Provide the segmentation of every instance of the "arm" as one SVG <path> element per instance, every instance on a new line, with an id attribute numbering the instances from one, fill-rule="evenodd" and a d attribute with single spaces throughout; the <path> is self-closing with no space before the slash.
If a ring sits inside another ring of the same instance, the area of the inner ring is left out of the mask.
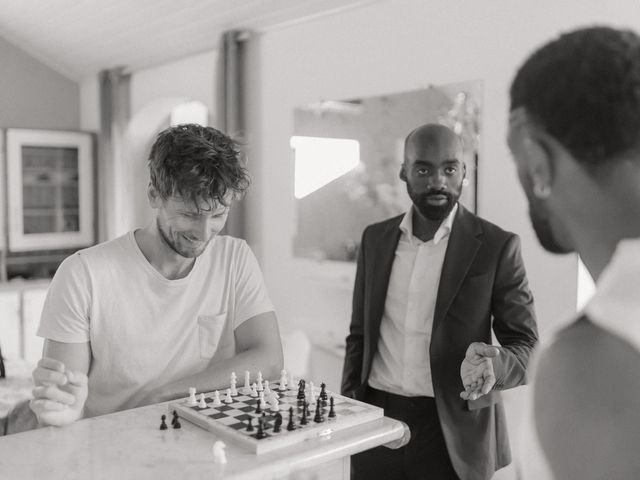
<path id="1" fill-rule="evenodd" d="M 525 383 L 529 358 L 538 338 L 532 295 L 529 289 L 523 261 L 521 255 L 519 238 L 515 234 L 506 241 L 498 260 L 492 296 L 493 329 L 501 347 L 491 346 L 481 342 L 473 342 L 467 350 L 461 369 L 461 376 L 465 390 L 460 396 L 467 400 L 475 400 L 478 396 L 488 393 L 492 388 L 501 390 L 511 388 Z"/>
<path id="2" fill-rule="evenodd" d="M 361 244 L 358 255 L 357 268 L 355 280 L 352 304 L 352 314 L 349 334 L 346 339 L 346 350 L 343 370 L 341 390 L 342 394 L 348 396 L 353 396 L 355 389 L 360 386 L 362 370 L 364 346 L 364 284 L 365 268 L 364 253 L 365 237 L 367 230 L 365 230 L 362 237 Z"/>
<path id="3" fill-rule="evenodd" d="M 640 410 L 638 406 L 638 393 L 640 389 L 640 376 L 637 369 L 640 354 L 630 344 L 587 321 L 579 321 L 560 333 L 555 342 L 546 350 L 542 352 L 536 373 L 533 408 L 535 429 L 547 461 L 556 479 L 569 479 L 592 480 L 600 479 L 617 480 L 637 478 L 640 467 L 638 448 L 640 441 Z"/>
<path id="4" fill-rule="evenodd" d="M 88 393 L 87 376 L 90 364 L 91 352 L 89 343 L 63 343 L 45 339 L 43 356 L 33 373 L 34 384 L 33 395 L 30 405 L 38 420 L 38 424 L 45 425 L 63 426 L 72 423 L 81 418 Z"/>
<path id="5" fill-rule="evenodd" d="M 281 341 L 276 317 L 274 312 L 265 312 L 248 319 L 237 327 L 234 332 L 236 343 L 236 355 L 232 357 L 212 364 L 205 370 L 164 386 L 149 395 L 143 403 L 155 403 L 185 396 L 189 387 L 194 387 L 199 391 L 208 391 L 228 387 L 231 372 L 243 372 L 247 370 L 253 372 L 261 371 L 266 379 L 277 379 L 283 366 L 283 355 Z"/>

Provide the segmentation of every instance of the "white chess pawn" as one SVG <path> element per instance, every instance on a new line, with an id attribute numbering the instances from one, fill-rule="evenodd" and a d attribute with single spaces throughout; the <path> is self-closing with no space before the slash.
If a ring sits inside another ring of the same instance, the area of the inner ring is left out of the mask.
<path id="1" fill-rule="evenodd" d="M 297 382 L 296 382 L 293 374 L 291 372 L 289 375 L 288 388 L 291 390 L 295 390 L 299 387 L 297 387 Z"/>
<path id="2" fill-rule="evenodd" d="M 314 386 L 313 382 L 310 381 L 309 384 L 309 404 L 311 405 L 315 405 L 316 403 L 316 399 L 314 390 Z"/>
<path id="3" fill-rule="evenodd" d="M 266 407 L 265 396 L 264 391 L 260 392 L 259 393 L 259 403 L 261 408 L 264 409 L 265 405 Z"/>
<path id="4" fill-rule="evenodd" d="M 233 400 L 231 394 L 231 389 L 227 389 L 226 393 L 226 397 L 224 401 L 227 404 L 233 403 Z"/>
<path id="5" fill-rule="evenodd" d="M 204 393 L 201 393 L 199 398 L 199 402 L 198 404 L 199 408 L 207 408 L 207 403 L 206 405 L 205 397 Z"/>
<path id="6" fill-rule="evenodd" d="M 226 444 L 222 441 L 219 440 L 214 443 L 212 448 L 214 460 L 214 463 L 219 464 L 225 464 L 227 463 L 225 450 Z"/>
<path id="7" fill-rule="evenodd" d="M 270 384 L 268 380 L 265 380 L 264 383 L 264 390 L 265 396 L 269 396 L 271 393 L 270 386 L 269 386 Z"/>
<path id="8" fill-rule="evenodd" d="M 249 395 L 251 392 L 250 377 L 250 373 L 249 371 L 245 371 L 244 382 L 244 386 L 242 390 L 242 394 Z"/>
<path id="9" fill-rule="evenodd" d="M 218 390 L 216 390 L 215 392 L 214 390 L 212 406 L 217 407 L 222 405 L 222 403 L 220 399 L 220 395 Z"/>
<path id="10" fill-rule="evenodd" d="M 197 406 L 196 389 L 197 388 L 191 387 L 188 389 L 189 394 L 189 398 L 187 402 L 187 405 L 192 406 Z"/>
<path id="11" fill-rule="evenodd" d="M 230 387 L 231 395 L 233 396 L 237 396 L 238 394 L 238 392 L 236 386 L 236 378 L 235 378 L 232 376 L 230 380 Z"/>
<path id="12" fill-rule="evenodd" d="M 237 380 L 237 377 L 235 371 L 232 371 L 230 375 L 230 378 L 234 380 Z"/>
<path id="13" fill-rule="evenodd" d="M 256 388 L 256 383 L 254 382 L 251 388 L 250 395 L 250 396 L 254 398 L 258 397 L 257 386 Z"/>

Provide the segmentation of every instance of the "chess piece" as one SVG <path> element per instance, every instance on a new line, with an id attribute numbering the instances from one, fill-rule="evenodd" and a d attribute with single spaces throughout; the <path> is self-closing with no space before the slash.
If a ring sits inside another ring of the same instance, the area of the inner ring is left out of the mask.
<path id="1" fill-rule="evenodd" d="M 335 418 L 336 416 L 336 414 L 334 408 L 334 398 L 332 395 L 330 398 L 330 409 L 328 415 L 329 418 Z"/>
<path id="2" fill-rule="evenodd" d="M 288 431 L 292 431 L 296 429 L 296 427 L 293 418 L 293 407 L 290 407 L 289 410 L 289 418 L 287 428 Z"/>
<path id="3" fill-rule="evenodd" d="M 259 400 L 256 405 L 256 408 L 255 413 L 257 414 L 261 414 L 262 412 L 262 402 Z"/>
<path id="4" fill-rule="evenodd" d="M 161 421 L 160 430 L 165 430 L 168 428 L 165 422 L 166 418 L 166 415 L 163 414 L 161 417 Z"/>
<path id="5" fill-rule="evenodd" d="M 253 417 L 249 417 L 248 420 L 248 424 L 246 430 L 246 431 L 250 432 L 254 431 L 254 428 L 252 424 Z"/>
<path id="6" fill-rule="evenodd" d="M 263 380 L 263 376 L 261 371 L 258 371 L 257 376 L 257 382 L 261 384 L 262 384 Z"/>
<path id="7" fill-rule="evenodd" d="M 290 390 L 294 390 L 297 388 L 297 384 L 295 380 L 294 376 L 291 372 L 289 375 L 288 386 L 288 387 Z"/>
<path id="8" fill-rule="evenodd" d="M 279 433 L 281 430 L 282 420 L 282 416 L 280 413 L 276 413 L 275 418 L 273 430 L 272 429 L 273 433 Z"/>
<path id="9" fill-rule="evenodd" d="M 297 399 L 300 400 L 305 400 L 305 381 L 302 379 L 301 379 L 298 384 L 298 390 Z"/>
<path id="10" fill-rule="evenodd" d="M 257 387 L 255 381 L 252 385 L 251 389 L 250 396 L 254 398 L 258 397 Z"/>
<path id="11" fill-rule="evenodd" d="M 286 391 L 287 379 L 287 373 L 285 369 L 281 370 L 281 376 L 280 378 L 278 390 L 281 391 Z"/>
<path id="12" fill-rule="evenodd" d="M 271 394 L 270 384 L 268 380 L 265 380 L 264 383 L 264 392 L 265 396 L 267 396 Z"/>
<path id="13" fill-rule="evenodd" d="M 189 394 L 189 398 L 187 402 L 188 407 L 189 406 L 195 406 L 197 405 L 196 392 L 196 388 L 192 387 L 191 386 L 188 390 Z"/>
<path id="14" fill-rule="evenodd" d="M 171 423 L 174 429 L 180 429 L 181 427 L 181 425 L 179 421 L 179 417 L 176 410 L 173 410 L 173 417 Z"/>
<path id="15" fill-rule="evenodd" d="M 261 439 L 265 438 L 266 434 L 264 430 L 264 424 L 265 422 L 264 417 L 260 417 L 258 421 L 258 429 L 256 434 L 256 438 Z"/>
<path id="16" fill-rule="evenodd" d="M 199 399 L 198 407 L 202 409 L 207 408 L 207 403 L 206 405 L 205 397 L 204 393 L 201 393 Z"/>
<path id="17" fill-rule="evenodd" d="M 270 399 L 271 411 L 276 412 L 280 411 L 279 402 L 277 395 L 273 394 L 272 394 Z"/>
<path id="18" fill-rule="evenodd" d="M 321 384 L 321 390 L 319 396 L 322 401 L 326 404 L 328 397 L 326 390 L 326 385 L 323 381 Z"/>
<path id="19" fill-rule="evenodd" d="M 232 372 L 232 374 L 230 380 L 230 391 L 232 396 L 236 396 L 238 395 L 237 386 L 236 388 L 237 382 L 235 372 Z"/>
<path id="20" fill-rule="evenodd" d="M 219 464 L 227 464 L 225 449 L 226 445 L 223 441 L 217 440 L 219 441 L 214 442 L 212 449 L 213 453 L 214 463 Z"/>
<path id="21" fill-rule="evenodd" d="M 246 395 L 250 395 L 251 391 L 250 380 L 250 373 L 249 371 L 245 371 L 244 382 L 244 386 L 242 390 L 242 393 Z"/>
<path id="22" fill-rule="evenodd" d="M 304 402 L 303 405 L 303 409 L 302 416 L 300 422 L 301 425 L 307 425 L 308 422 L 307 417 L 308 406 L 307 402 Z"/>
<path id="23" fill-rule="evenodd" d="M 217 389 L 215 392 L 214 390 L 212 406 L 217 407 L 221 406 L 222 404 L 220 397 L 219 391 Z"/>
<path id="24" fill-rule="evenodd" d="M 232 399 L 231 389 L 227 389 L 225 398 L 224 403 L 229 404 L 233 403 L 233 397 Z"/>
<path id="25" fill-rule="evenodd" d="M 316 403 L 316 408 L 315 412 L 314 421 L 316 423 L 320 423 L 324 422 L 324 418 L 322 417 L 321 410 L 321 403 L 319 402 Z"/>
<path id="26" fill-rule="evenodd" d="M 314 386 L 313 382 L 309 382 L 309 403 L 312 405 L 316 404 L 316 399 L 314 390 Z"/>

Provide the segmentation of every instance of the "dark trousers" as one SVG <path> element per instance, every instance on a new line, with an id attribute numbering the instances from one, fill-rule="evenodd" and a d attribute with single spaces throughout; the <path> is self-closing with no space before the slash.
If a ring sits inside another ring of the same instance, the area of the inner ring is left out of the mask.
<path id="1" fill-rule="evenodd" d="M 459 480 L 452 466 L 441 428 L 434 399 L 430 397 L 405 397 L 385 392 L 368 387 L 364 400 L 367 403 L 383 408 L 386 416 L 405 422 L 410 427 L 411 439 L 407 445 L 395 450 L 384 447 L 377 447 L 351 457 L 351 480 Z"/>

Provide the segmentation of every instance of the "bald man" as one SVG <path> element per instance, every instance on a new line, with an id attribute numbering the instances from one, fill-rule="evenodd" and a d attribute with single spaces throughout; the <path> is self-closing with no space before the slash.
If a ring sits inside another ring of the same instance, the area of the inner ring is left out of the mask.
<path id="1" fill-rule="evenodd" d="M 359 253 L 350 330 L 347 342 L 342 384 L 342 393 L 384 408 L 386 415 L 408 423 L 412 438 L 407 446 L 395 450 L 379 447 L 352 457 L 352 479 L 445 479 L 482 480 L 491 478 L 496 470 L 510 463 L 511 458 L 500 391 L 525 383 L 529 354 L 538 340 L 532 297 L 521 257 L 518 237 L 474 215 L 458 203 L 464 184 L 466 169 L 462 159 L 462 143 L 453 131 L 441 125 L 430 124 L 419 127 L 407 136 L 401 175 L 413 204 L 407 213 L 365 228 Z M 492 328 L 501 346 L 492 346 Z"/>

